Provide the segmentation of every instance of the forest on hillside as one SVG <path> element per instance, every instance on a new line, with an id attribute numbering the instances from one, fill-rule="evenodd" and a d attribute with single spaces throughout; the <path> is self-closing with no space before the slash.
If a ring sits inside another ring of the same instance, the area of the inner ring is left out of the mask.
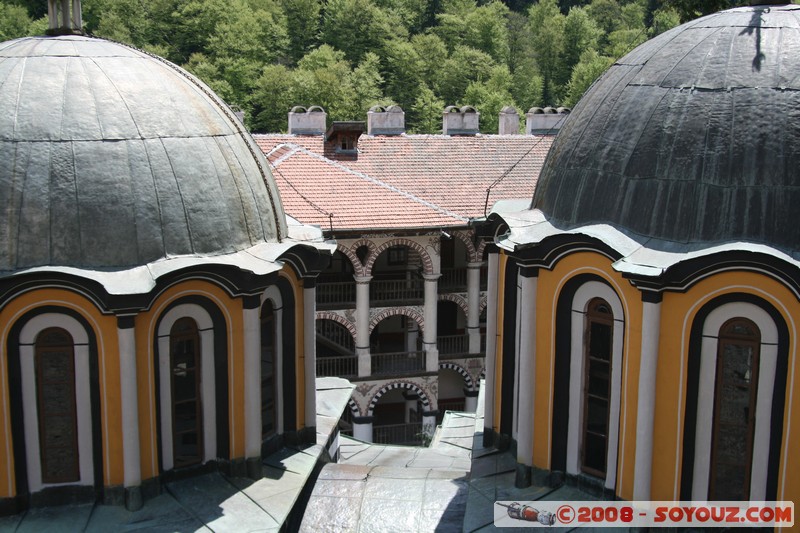
<path id="1" fill-rule="evenodd" d="M 245 111 L 248 128 L 256 132 L 285 132 L 288 110 L 296 105 L 320 105 L 327 111 L 329 120 L 365 120 L 367 110 L 374 105 L 399 104 L 405 112 L 408 131 L 431 134 L 441 130 L 441 114 L 446 105 L 472 105 L 481 112 L 481 130 L 486 133 L 496 132 L 498 111 L 509 104 L 523 113 L 532 106 L 573 106 L 590 84 L 614 62 L 642 42 L 689 19 L 734 5 L 730 0 L 306 0 L 82 0 L 84 23 L 89 34 L 126 43 L 167 58 L 197 75 L 229 103 Z M 27 35 L 42 35 L 47 27 L 45 0 L 0 0 L 0 41 Z"/>

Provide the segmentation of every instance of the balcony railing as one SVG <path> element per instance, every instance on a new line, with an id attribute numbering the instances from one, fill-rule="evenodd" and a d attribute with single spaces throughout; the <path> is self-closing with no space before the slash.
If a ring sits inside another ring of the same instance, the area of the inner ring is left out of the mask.
<path id="1" fill-rule="evenodd" d="M 422 301 L 424 298 L 424 280 L 416 278 L 411 279 L 389 280 L 377 280 L 373 279 L 370 283 L 370 302 L 375 303 L 401 302 L 405 303 L 413 301 Z"/>
<path id="2" fill-rule="evenodd" d="M 317 283 L 317 307 L 321 309 L 344 308 L 355 307 L 356 301 L 356 286 L 355 281 L 341 281 L 337 282 Z"/>
<path id="3" fill-rule="evenodd" d="M 446 336 L 438 336 L 437 341 L 437 347 L 440 355 L 467 354 L 469 353 L 469 335 L 448 335 Z"/>
<path id="4" fill-rule="evenodd" d="M 355 343 L 352 334 L 345 328 L 339 324 L 328 320 L 318 320 L 316 323 L 316 332 L 318 339 L 335 347 L 340 351 L 347 354 L 353 354 L 355 351 Z"/>
<path id="5" fill-rule="evenodd" d="M 425 371 L 425 351 L 414 351 L 412 352 L 401 352 L 372 354 L 372 375 L 412 374 Z"/>
<path id="6" fill-rule="evenodd" d="M 392 444 L 419 445 L 423 443 L 422 434 L 422 426 L 420 422 L 405 424 L 397 424 L 378 426 L 373 426 L 373 442 L 379 444 Z"/>
<path id="7" fill-rule="evenodd" d="M 358 371 L 358 357 L 355 355 L 347 356 L 327 356 L 318 358 L 316 362 L 316 368 L 317 376 L 322 377 L 339 377 L 348 378 L 357 377 Z"/>
<path id="8" fill-rule="evenodd" d="M 461 268 L 443 268 L 441 277 L 439 278 L 438 287 L 440 291 L 449 292 L 463 292 L 467 291 L 467 269 L 463 267 Z"/>

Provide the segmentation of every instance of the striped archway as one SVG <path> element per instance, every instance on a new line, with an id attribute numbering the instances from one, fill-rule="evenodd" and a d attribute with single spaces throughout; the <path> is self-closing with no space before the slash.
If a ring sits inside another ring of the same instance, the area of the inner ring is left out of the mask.
<path id="1" fill-rule="evenodd" d="M 388 392 L 397 389 L 408 389 L 419 395 L 424 411 L 429 411 L 431 408 L 431 403 L 427 393 L 418 385 L 412 382 L 402 381 L 396 381 L 385 385 L 378 390 L 372 398 L 369 403 L 367 411 L 367 416 L 373 416 L 374 409 L 381 397 Z"/>

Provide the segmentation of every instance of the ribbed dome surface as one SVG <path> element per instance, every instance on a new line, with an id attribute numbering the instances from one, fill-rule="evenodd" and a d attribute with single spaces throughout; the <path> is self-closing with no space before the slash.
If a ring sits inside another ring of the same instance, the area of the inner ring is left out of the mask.
<path id="1" fill-rule="evenodd" d="M 534 196 L 533 207 L 542 210 L 554 225 L 570 228 L 592 223 L 607 223 L 645 237 L 684 243 L 743 241 L 764 243 L 786 249 L 800 249 L 800 97 L 800 6 L 764 6 L 727 10 L 684 24 L 643 44 L 618 62 L 587 91 L 562 128 L 547 159 Z"/>
<path id="2" fill-rule="evenodd" d="M 168 257 L 184 255 L 220 255 L 247 249 L 259 243 L 277 241 L 285 232 L 285 219 L 276 188 L 262 155 L 227 107 L 198 80 L 172 64 L 119 44 L 91 38 L 73 36 L 53 38 L 26 38 L 0 44 L 0 206 L 5 218 L 0 230 L 0 271 L 12 271 L 41 265 L 107 269 L 133 267 Z"/>

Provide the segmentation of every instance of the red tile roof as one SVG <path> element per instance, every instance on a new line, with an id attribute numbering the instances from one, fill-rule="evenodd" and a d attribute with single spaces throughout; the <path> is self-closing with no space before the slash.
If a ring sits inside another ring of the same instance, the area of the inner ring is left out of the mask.
<path id="1" fill-rule="evenodd" d="M 464 226 L 470 218 L 482 217 L 497 200 L 531 198 L 545 157 L 554 137 L 550 136 L 510 135 L 449 136 L 439 135 L 360 136 L 357 157 L 340 158 L 324 144 L 322 136 L 256 135 L 255 139 L 268 158 L 280 191 L 285 211 L 302 222 L 341 229 L 433 228 L 447 226 Z M 487 191 L 491 187 L 487 202 Z"/>

